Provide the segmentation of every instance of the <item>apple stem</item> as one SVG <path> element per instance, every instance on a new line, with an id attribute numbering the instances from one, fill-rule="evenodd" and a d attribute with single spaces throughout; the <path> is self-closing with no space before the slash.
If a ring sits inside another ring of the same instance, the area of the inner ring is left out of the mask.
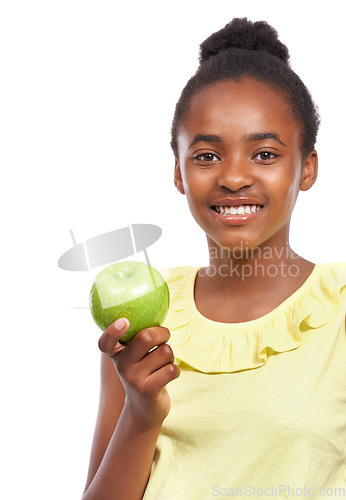
<path id="1" fill-rule="evenodd" d="M 156 283 L 155 279 L 150 263 L 148 255 L 146 249 L 143 249 L 143 251 L 147 265 L 148 265 L 149 270 L 153 284 L 154 288 L 156 288 Z"/>

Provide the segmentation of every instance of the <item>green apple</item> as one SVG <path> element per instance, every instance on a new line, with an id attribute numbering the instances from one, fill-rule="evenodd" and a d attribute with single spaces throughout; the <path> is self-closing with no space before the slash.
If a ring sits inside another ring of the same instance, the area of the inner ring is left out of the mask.
<path id="1" fill-rule="evenodd" d="M 142 262 L 130 261 L 125 261 L 110 265 L 103 269 L 96 277 L 90 292 L 90 308 L 94 321 L 104 332 L 112 322 L 121 317 L 127 318 L 130 323 L 129 329 L 120 340 L 126 342 L 130 341 L 140 330 L 148 327 L 161 325 L 165 319 L 169 308 L 169 291 L 167 283 L 158 271 L 152 267 Z"/>

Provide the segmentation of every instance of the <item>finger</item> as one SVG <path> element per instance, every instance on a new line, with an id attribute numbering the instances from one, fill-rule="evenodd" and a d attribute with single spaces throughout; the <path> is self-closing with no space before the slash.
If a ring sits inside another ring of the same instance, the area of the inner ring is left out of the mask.
<path id="1" fill-rule="evenodd" d="M 109 326 L 105 332 L 100 336 L 98 344 L 100 350 L 109 356 L 113 356 L 124 350 L 126 346 L 124 343 L 120 343 L 119 340 L 126 332 L 130 325 L 128 318 L 119 318 Z"/>
<path id="2" fill-rule="evenodd" d="M 152 327 L 142 330 L 132 339 L 127 348 L 127 354 L 128 358 L 131 362 L 136 363 L 142 359 L 148 354 L 150 350 L 167 342 L 170 337 L 170 333 L 168 329 L 164 327 Z"/>
<path id="3" fill-rule="evenodd" d="M 171 348 L 168 344 L 163 344 L 149 352 L 138 364 L 138 369 L 141 373 L 143 377 L 147 377 L 164 366 L 174 361 L 174 356 L 173 352 Z"/>
<path id="4" fill-rule="evenodd" d="M 153 394 L 158 394 L 162 389 L 166 385 L 171 381 L 179 377 L 180 373 L 180 368 L 172 363 L 169 363 L 162 367 L 158 370 L 153 373 L 148 377 L 147 382 L 150 384 L 150 388 Z"/>

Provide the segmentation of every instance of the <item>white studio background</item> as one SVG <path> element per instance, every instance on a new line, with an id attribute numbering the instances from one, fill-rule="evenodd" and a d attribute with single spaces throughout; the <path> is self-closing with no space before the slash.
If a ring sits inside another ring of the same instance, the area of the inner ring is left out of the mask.
<path id="1" fill-rule="evenodd" d="M 132 223 L 152 223 L 163 227 L 162 238 L 148 250 L 151 263 L 158 268 L 182 265 L 207 265 L 208 257 L 205 237 L 190 215 L 185 198 L 175 190 L 173 182 L 173 157 L 169 144 L 170 127 L 175 104 L 182 88 L 197 67 L 199 43 L 234 17 L 247 17 L 252 20 L 266 20 L 278 30 L 281 40 L 289 47 L 293 68 L 303 79 L 320 108 L 322 123 L 317 146 L 319 154 L 319 178 L 312 190 L 300 195 L 292 223 L 291 244 L 296 251 L 312 261 L 345 261 L 345 221 L 344 194 L 346 178 L 344 119 L 346 113 L 344 59 L 345 50 L 343 5 L 342 1 L 318 2 L 291 2 L 285 6 L 276 0 L 235 2 L 230 0 L 177 2 L 141 1 L 126 2 L 74 0 L 46 1 L 6 0 L 0 6 L 1 77 L 0 81 L 1 161 L 1 216 L 3 230 L 1 269 L 2 294 L 1 335 L 1 437 L 2 473 L 0 497 L 10 500 L 24 497 L 37 500 L 79 499 L 83 491 L 98 401 L 99 373 L 98 330 L 86 308 L 93 274 L 63 272 L 57 265 L 58 258 L 72 245 L 69 229 L 73 230 L 77 242 Z M 139 253 L 133 259 L 144 260 Z"/>

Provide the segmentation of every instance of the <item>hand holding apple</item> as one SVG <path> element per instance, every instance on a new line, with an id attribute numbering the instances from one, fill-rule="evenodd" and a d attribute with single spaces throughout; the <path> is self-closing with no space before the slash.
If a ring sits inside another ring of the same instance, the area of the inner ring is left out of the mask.
<path id="1" fill-rule="evenodd" d="M 129 343 L 122 344 L 118 341 L 126 331 L 129 325 L 125 320 L 124 325 L 118 329 L 117 322 L 122 323 L 118 320 L 109 326 L 99 339 L 99 347 L 102 352 L 109 356 L 115 367 L 126 394 L 126 401 L 124 409 L 126 417 L 146 428 L 156 426 L 161 427 L 163 421 L 169 413 L 170 407 L 170 399 L 166 386 L 170 382 L 178 377 L 180 373 L 179 367 L 174 364 L 174 355 L 172 349 L 167 343 L 170 337 L 170 332 L 166 327 L 158 326 L 147 328 L 139 332 Z"/>
<path id="2" fill-rule="evenodd" d="M 169 289 L 164 279 L 156 269 L 141 262 L 125 261 L 105 267 L 96 277 L 90 292 L 90 310 L 96 324 L 104 331 L 117 319 L 123 317 L 129 319 L 130 327 L 120 340 L 124 342 L 130 341 L 137 333 L 145 328 L 161 325 L 166 317 L 169 306 Z"/>

